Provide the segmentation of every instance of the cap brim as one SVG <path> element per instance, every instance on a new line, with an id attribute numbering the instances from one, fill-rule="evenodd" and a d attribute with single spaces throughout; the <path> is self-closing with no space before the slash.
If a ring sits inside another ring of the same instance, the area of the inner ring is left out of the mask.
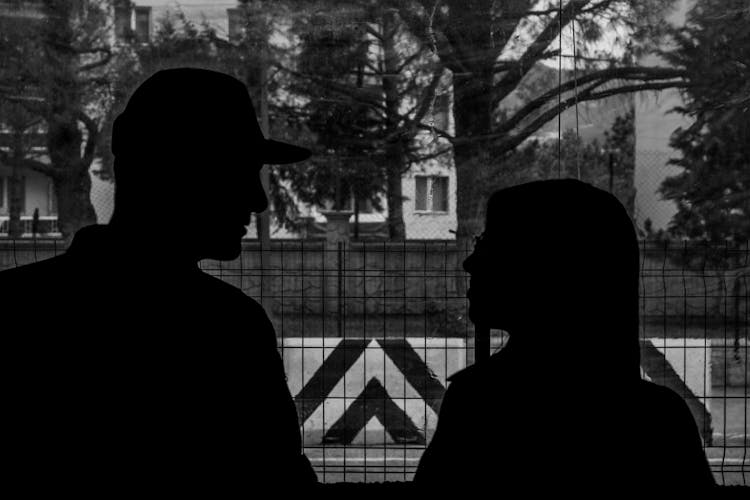
<path id="1" fill-rule="evenodd" d="M 264 159 L 264 163 L 271 164 L 286 164 L 300 162 L 308 159 L 311 155 L 311 151 L 305 148 L 286 143 L 273 140 L 266 140 L 263 155 Z"/>

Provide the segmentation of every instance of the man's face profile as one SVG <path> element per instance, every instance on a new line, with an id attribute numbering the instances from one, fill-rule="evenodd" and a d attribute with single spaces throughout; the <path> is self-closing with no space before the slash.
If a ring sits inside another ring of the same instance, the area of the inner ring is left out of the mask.
<path id="1" fill-rule="evenodd" d="M 268 203 L 260 178 L 262 163 L 254 159 L 251 151 L 243 149 L 241 144 L 218 143 L 216 148 L 208 148 L 188 161 L 198 163 L 191 171 L 205 173 L 193 181 L 194 199 L 190 210 L 193 220 L 193 233 L 197 236 L 197 257 L 201 259 L 232 260 L 238 257 L 241 251 L 241 240 L 245 235 L 253 213 L 260 213 L 267 208 Z"/>
<path id="2" fill-rule="evenodd" d="M 470 274 L 470 283 L 466 294 L 469 301 L 469 318 L 476 325 L 481 325 L 485 327 L 500 328 L 498 315 L 502 313 L 502 309 L 508 305 L 497 302 L 498 292 L 497 288 L 503 281 L 497 268 L 498 260 L 502 258 L 495 250 L 487 234 L 483 234 L 475 238 L 474 250 L 463 263 L 464 270 Z"/>
<path id="3" fill-rule="evenodd" d="M 269 205 L 259 176 L 264 162 L 284 164 L 302 161 L 311 154 L 307 149 L 265 138 L 259 126 L 247 89 L 243 83 L 226 74 L 193 68 L 178 68 L 159 71 L 142 83 L 130 98 L 125 110 L 114 123 L 112 150 L 119 162 L 118 178 L 129 182 L 122 184 L 113 222 L 150 218 L 154 206 L 163 207 L 160 213 L 171 212 L 171 216 L 160 221 L 170 238 L 179 237 L 179 246 L 190 259 L 234 260 L 240 254 L 242 237 L 246 235 L 252 213 L 262 213 Z M 158 234 L 162 227 L 150 227 Z"/>

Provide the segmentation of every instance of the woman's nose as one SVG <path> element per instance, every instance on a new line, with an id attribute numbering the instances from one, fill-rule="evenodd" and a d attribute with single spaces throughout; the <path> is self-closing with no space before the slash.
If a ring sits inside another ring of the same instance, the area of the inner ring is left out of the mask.
<path id="1" fill-rule="evenodd" d="M 471 273 L 474 267 L 473 265 L 475 258 L 473 253 L 472 253 L 464 260 L 462 265 L 464 270 L 468 273 Z"/>

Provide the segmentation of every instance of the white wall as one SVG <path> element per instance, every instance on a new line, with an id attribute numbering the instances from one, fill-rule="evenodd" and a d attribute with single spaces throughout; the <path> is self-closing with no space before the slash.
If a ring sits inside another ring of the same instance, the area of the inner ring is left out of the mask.
<path id="1" fill-rule="evenodd" d="M 101 159 L 95 159 L 90 169 L 91 183 L 91 189 L 90 198 L 97 216 L 97 223 L 102 224 L 108 223 L 111 217 L 114 207 L 114 183 L 102 180 L 91 172 L 101 169 Z"/>
<path id="2" fill-rule="evenodd" d="M 455 239 L 455 235 L 450 230 L 455 231 L 457 226 L 456 209 L 456 179 L 455 168 L 452 168 L 452 162 L 445 161 L 429 160 L 422 165 L 413 167 L 402 179 L 402 188 L 404 197 L 403 208 L 407 239 Z M 419 175 L 439 175 L 448 177 L 448 212 L 418 212 L 415 205 L 416 201 L 416 182 L 415 177 Z"/>

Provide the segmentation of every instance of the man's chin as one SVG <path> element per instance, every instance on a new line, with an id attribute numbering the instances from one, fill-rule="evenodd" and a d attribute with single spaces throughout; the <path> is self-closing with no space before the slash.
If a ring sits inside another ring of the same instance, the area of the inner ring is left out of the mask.
<path id="1" fill-rule="evenodd" d="M 475 325 L 486 324 L 486 319 L 485 315 L 481 314 L 481 313 L 476 306 L 471 306 L 470 304 L 469 309 L 468 316 L 471 322 Z"/>
<path id="2" fill-rule="evenodd" d="M 214 260 L 225 261 L 229 261 L 237 259 L 240 255 L 241 251 L 241 245 L 239 241 L 230 243 L 220 246 L 216 246 L 210 249 L 206 258 Z"/>
<path id="3" fill-rule="evenodd" d="M 468 316 L 469 320 L 476 326 L 480 326 L 493 329 L 500 328 L 495 324 L 498 323 L 497 311 L 492 311 L 491 315 L 483 308 L 470 305 L 469 307 Z"/>

